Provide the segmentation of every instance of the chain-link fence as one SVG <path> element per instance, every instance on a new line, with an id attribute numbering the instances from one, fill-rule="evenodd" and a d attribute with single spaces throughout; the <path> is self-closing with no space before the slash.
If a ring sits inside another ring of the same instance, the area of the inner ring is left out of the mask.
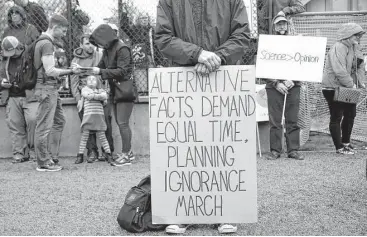
<path id="1" fill-rule="evenodd" d="M 102 23 L 114 24 L 118 30 L 119 37 L 131 47 L 134 64 L 134 79 L 140 96 L 148 95 L 148 69 L 151 67 L 165 67 L 169 66 L 169 62 L 161 53 L 157 48 L 154 42 L 154 31 L 156 15 L 156 6 L 159 0 L 151 0 L 150 5 L 137 5 L 137 1 L 131 0 L 109 0 L 102 3 L 96 0 L 38 0 L 30 1 L 25 5 L 26 1 L 14 0 L 16 1 L 0 0 L 0 7 L 2 10 L 0 13 L 0 40 L 9 34 L 15 36 L 23 43 L 30 44 L 35 38 L 35 36 L 47 30 L 48 20 L 55 13 L 65 16 L 69 23 L 67 35 L 60 41 L 56 42 L 56 47 L 55 58 L 57 67 L 69 67 L 71 60 L 75 57 L 74 50 L 80 47 L 80 38 L 85 33 L 91 33 L 94 28 Z M 257 37 L 258 33 L 268 32 L 268 9 L 267 11 L 268 0 L 248 0 L 253 7 L 248 7 L 248 14 L 250 18 L 252 38 L 241 63 L 244 64 L 253 64 L 257 50 Z M 62 97 L 72 97 L 70 87 L 70 80 L 67 76 L 59 79 L 61 83 L 59 92 Z M 19 13 L 22 21 L 19 24 L 12 19 L 15 10 Z M 9 32 L 4 35 L 4 31 Z"/>

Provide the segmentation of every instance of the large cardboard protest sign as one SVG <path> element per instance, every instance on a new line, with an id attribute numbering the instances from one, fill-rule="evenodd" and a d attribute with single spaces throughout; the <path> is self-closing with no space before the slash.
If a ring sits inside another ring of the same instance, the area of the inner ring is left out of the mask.
<path id="1" fill-rule="evenodd" d="M 199 76 L 192 67 L 184 68 L 158 68 L 149 70 L 149 105 L 150 127 L 150 151 L 152 187 L 152 205 L 153 223 L 163 224 L 216 223 L 251 223 L 257 221 L 256 143 L 256 126 L 255 71 L 254 66 L 223 66 L 217 71 L 212 73 L 208 76 Z"/>
<path id="2" fill-rule="evenodd" d="M 323 70 L 326 48 L 327 38 L 323 37 L 290 36 L 269 35 L 260 35 L 257 57 L 256 68 L 256 78 L 264 78 L 290 80 L 298 81 L 321 82 L 322 78 Z"/>

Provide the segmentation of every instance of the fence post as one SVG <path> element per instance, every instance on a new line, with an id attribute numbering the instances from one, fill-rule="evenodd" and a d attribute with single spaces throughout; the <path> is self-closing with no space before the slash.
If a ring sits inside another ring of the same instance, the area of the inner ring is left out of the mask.
<path id="1" fill-rule="evenodd" d="M 268 2 L 269 4 L 268 8 L 269 6 L 269 16 L 268 14 L 269 20 L 268 18 L 269 26 L 269 34 L 272 34 L 272 29 L 273 31 L 272 27 L 272 23 L 273 15 L 272 17 L 273 7 L 273 0 L 269 0 Z"/>
<path id="2" fill-rule="evenodd" d="M 68 31 L 69 29 L 68 39 L 68 43 L 67 41 L 68 46 L 68 50 L 67 54 L 70 55 L 70 58 L 68 58 L 70 64 L 71 62 L 71 61 L 73 53 L 72 47 L 73 45 L 72 38 L 73 30 L 72 13 L 71 8 L 72 10 L 72 5 L 71 0 L 66 0 L 67 6 L 67 18 L 69 26 Z"/>

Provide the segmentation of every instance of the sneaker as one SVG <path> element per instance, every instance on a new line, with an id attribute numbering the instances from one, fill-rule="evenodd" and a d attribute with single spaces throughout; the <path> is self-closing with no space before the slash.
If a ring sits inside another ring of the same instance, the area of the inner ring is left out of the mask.
<path id="1" fill-rule="evenodd" d="M 346 149 L 350 151 L 356 153 L 355 149 L 354 145 L 353 147 L 350 143 L 343 143 L 345 149 Z"/>
<path id="2" fill-rule="evenodd" d="M 297 151 L 293 151 L 288 154 L 288 158 L 299 160 L 304 160 L 304 156 L 297 152 Z"/>
<path id="3" fill-rule="evenodd" d="M 218 228 L 218 232 L 221 234 L 225 234 L 236 233 L 237 231 L 237 226 L 235 226 L 228 224 L 221 224 Z"/>
<path id="4" fill-rule="evenodd" d="M 173 224 L 175 225 L 170 225 L 166 227 L 165 231 L 167 232 L 165 233 L 172 234 L 184 234 L 186 230 L 189 226 L 190 225 L 186 225 L 180 224 L 179 225 Z"/>
<path id="5" fill-rule="evenodd" d="M 36 170 L 42 172 L 55 172 L 60 171 L 64 168 L 63 167 L 57 164 L 55 164 L 51 162 L 49 164 L 45 164 L 41 166 L 37 166 Z"/>
<path id="6" fill-rule="evenodd" d="M 57 165 L 59 163 L 59 159 L 55 158 L 53 158 L 51 159 L 53 163 Z"/>
<path id="7" fill-rule="evenodd" d="M 349 150 L 344 147 L 342 148 L 341 148 L 337 150 L 336 151 L 337 154 L 346 155 L 354 155 L 355 153 L 353 151 Z"/>
<path id="8" fill-rule="evenodd" d="M 123 166 L 131 165 L 131 162 L 128 156 L 129 155 L 122 153 L 124 154 L 120 155 L 119 156 L 115 161 L 111 163 L 112 166 L 116 166 L 120 167 Z"/>
<path id="9" fill-rule="evenodd" d="M 29 161 L 29 157 L 24 157 L 23 155 L 19 154 L 15 154 L 12 160 L 12 162 L 13 164 L 26 162 Z"/>
<path id="10" fill-rule="evenodd" d="M 89 163 L 93 163 L 97 160 L 99 156 L 97 151 L 93 150 L 86 152 L 88 153 L 87 156 L 87 162 Z"/>
<path id="11" fill-rule="evenodd" d="M 280 158 L 280 153 L 276 151 L 272 151 L 265 157 L 269 160 L 275 160 L 279 158 Z"/>
<path id="12" fill-rule="evenodd" d="M 128 157 L 130 160 L 131 161 L 135 160 L 135 157 L 132 151 L 130 150 L 129 154 L 128 152 Z"/>

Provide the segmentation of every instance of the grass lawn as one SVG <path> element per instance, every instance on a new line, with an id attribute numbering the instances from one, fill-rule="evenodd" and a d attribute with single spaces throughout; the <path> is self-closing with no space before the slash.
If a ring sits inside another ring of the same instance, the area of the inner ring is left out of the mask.
<path id="1" fill-rule="evenodd" d="M 132 166 L 119 168 L 110 166 L 103 162 L 89 164 L 73 165 L 74 158 L 62 158 L 61 162 L 66 168 L 61 172 L 51 173 L 35 172 L 35 163 L 11 164 L 9 159 L 0 159 L 0 235 L 130 235 L 118 226 L 116 218 L 125 196 L 130 187 L 136 185 L 140 179 L 149 173 L 149 157 L 138 157 Z M 360 151 L 354 156 L 338 156 L 334 153 L 303 152 L 307 158 L 303 161 L 297 161 L 284 158 L 274 161 L 270 161 L 258 157 L 258 206 L 259 218 L 257 224 L 243 224 L 239 225 L 238 235 L 367 235 L 367 183 L 365 171 L 367 152 Z M 185 235 L 218 235 L 217 231 L 206 225 L 201 225 L 188 229 Z M 164 232 L 149 232 L 141 235 L 165 235 Z"/>

